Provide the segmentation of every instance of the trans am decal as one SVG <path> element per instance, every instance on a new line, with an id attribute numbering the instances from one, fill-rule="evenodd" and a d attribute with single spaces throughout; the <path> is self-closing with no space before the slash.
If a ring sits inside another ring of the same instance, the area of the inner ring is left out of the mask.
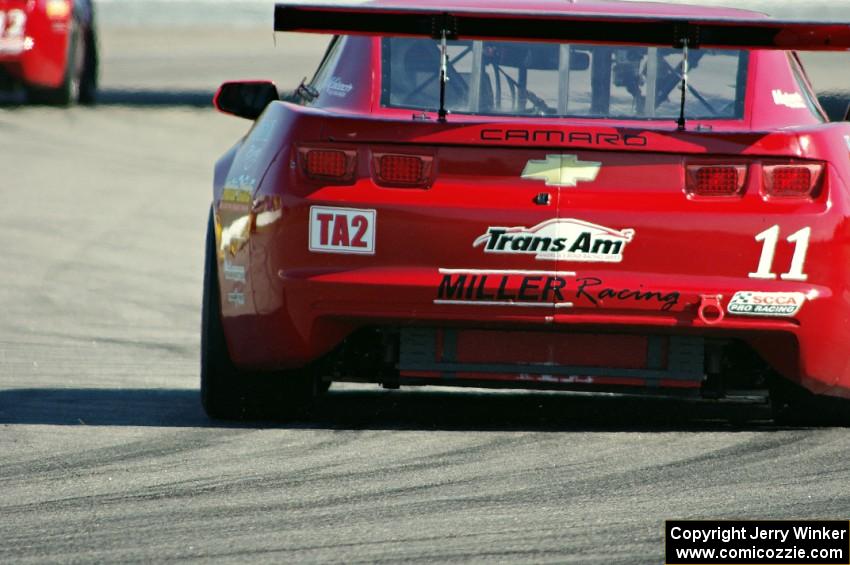
<path id="1" fill-rule="evenodd" d="M 727 307 L 728 313 L 739 315 L 777 317 L 792 317 L 798 313 L 806 299 L 806 295 L 798 292 L 768 292 L 740 291 L 735 293 Z"/>
<path id="2" fill-rule="evenodd" d="M 625 247 L 633 238 L 635 233 L 633 229 L 616 230 L 599 225 L 575 219 L 550 219 L 530 228 L 522 227 L 489 227 L 486 233 L 478 237 L 473 243 L 473 247 L 483 246 L 485 253 L 520 254 L 532 254 L 538 260 L 559 260 L 579 262 L 599 262 L 618 263 L 622 261 Z"/>
<path id="3" fill-rule="evenodd" d="M 669 311 L 679 304 L 681 294 L 676 291 L 661 291 L 643 288 L 642 284 L 634 288 L 620 288 L 607 284 L 600 277 L 580 276 L 573 272 L 558 271 L 479 270 L 475 269 L 439 269 L 441 277 L 433 303 L 440 305 L 461 305 L 570 308 L 576 305 L 585 307 L 624 306 L 639 309 L 653 309 Z"/>
<path id="4" fill-rule="evenodd" d="M 375 254 L 375 227 L 377 212 L 373 210 L 314 206 L 310 208 L 309 251 L 346 254 Z"/>

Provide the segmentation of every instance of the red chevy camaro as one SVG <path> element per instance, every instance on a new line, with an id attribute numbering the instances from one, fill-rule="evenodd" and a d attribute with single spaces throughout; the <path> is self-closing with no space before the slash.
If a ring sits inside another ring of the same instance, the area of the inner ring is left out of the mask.
<path id="1" fill-rule="evenodd" d="M 93 8 L 91 0 L 0 0 L 0 88 L 9 89 L 24 87 L 30 101 L 44 104 L 67 105 L 75 102 L 93 103 L 96 95 L 98 57 Z"/>
<path id="2" fill-rule="evenodd" d="M 271 82 L 225 83 L 215 98 L 219 110 L 255 120 L 253 127 L 217 164 L 206 251 L 201 384 L 203 406 L 212 418 L 300 415 L 334 381 L 375 382 L 392 389 L 406 384 L 600 391 L 770 402 L 778 415 L 807 415 L 850 395 L 850 123 L 829 123 L 794 51 L 850 48 L 850 25 L 775 20 L 752 12 L 598 0 L 478 0 L 330 2 L 285 1 L 276 5 L 275 30 L 336 34 L 312 80 L 281 96 Z"/>

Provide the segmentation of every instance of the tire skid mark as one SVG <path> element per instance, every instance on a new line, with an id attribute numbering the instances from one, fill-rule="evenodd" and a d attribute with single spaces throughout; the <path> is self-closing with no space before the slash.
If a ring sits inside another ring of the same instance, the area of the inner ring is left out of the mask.
<path id="1" fill-rule="evenodd" d="M 685 481 L 694 476 L 695 468 L 702 469 L 709 467 L 724 470 L 728 473 L 741 473 L 744 467 L 765 462 L 774 462 L 778 459 L 773 455 L 779 452 L 780 457 L 790 452 L 796 454 L 814 449 L 809 432 L 778 432 L 779 436 L 767 436 L 761 435 L 748 439 L 744 442 L 716 449 L 675 460 L 637 468 L 592 478 L 592 483 L 598 486 L 600 481 L 604 484 L 616 485 L 620 488 L 639 489 L 647 485 L 656 485 L 661 481 L 670 483 L 680 479 Z M 701 474 L 701 485 L 706 486 L 728 483 L 728 475 L 724 473 Z M 575 488 L 581 488 L 581 484 L 576 484 Z"/>
<path id="2" fill-rule="evenodd" d="M 343 469 L 338 473 L 332 473 L 328 475 L 315 477 L 317 480 L 336 479 L 356 480 L 373 478 L 376 473 L 414 473 L 431 469 L 445 469 L 449 466 L 465 465 L 475 461 L 486 455 L 492 455 L 495 450 L 521 446 L 534 441 L 530 436 L 523 435 L 523 437 L 494 437 L 484 441 L 479 440 L 471 445 L 456 447 L 425 455 L 415 453 L 411 458 L 395 459 L 388 461 L 386 465 L 375 465 L 363 471 L 347 471 Z M 375 460 L 376 464 L 382 460 Z"/>
<path id="3" fill-rule="evenodd" d="M 196 451 L 226 443 L 238 437 L 251 434 L 256 430 L 227 429 L 219 431 L 214 435 L 206 431 L 168 433 L 153 439 L 137 440 L 128 443 L 64 454 L 33 460 L 0 464 L 0 480 L 23 478 L 28 482 L 35 477 L 43 479 L 82 475 L 84 471 L 89 471 L 116 465 L 167 457 L 190 451 Z"/>

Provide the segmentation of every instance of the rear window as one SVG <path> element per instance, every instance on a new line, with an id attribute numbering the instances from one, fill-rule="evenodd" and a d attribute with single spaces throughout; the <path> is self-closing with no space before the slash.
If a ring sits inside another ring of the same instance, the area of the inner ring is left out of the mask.
<path id="1" fill-rule="evenodd" d="M 447 108 L 454 113 L 523 116 L 561 116 L 633 119 L 675 119 L 679 116 L 683 54 L 679 49 L 568 44 L 486 41 L 452 41 L 448 43 L 449 66 L 446 96 Z M 389 107 L 436 111 L 439 105 L 439 45 L 435 40 L 416 38 L 382 38 L 382 105 Z M 693 119 L 739 119 L 743 117 L 747 56 L 746 50 L 690 50 L 686 117 Z"/>

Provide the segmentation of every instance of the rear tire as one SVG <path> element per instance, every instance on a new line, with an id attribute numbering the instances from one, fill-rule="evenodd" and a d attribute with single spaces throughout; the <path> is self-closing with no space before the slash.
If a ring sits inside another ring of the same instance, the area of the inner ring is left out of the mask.
<path id="1" fill-rule="evenodd" d="M 850 426 L 850 400 L 836 397 L 817 395 L 794 383 L 777 376 L 772 384 L 770 393 L 771 405 L 775 422 L 783 425 L 802 426 Z"/>
<path id="2" fill-rule="evenodd" d="M 90 29 L 85 38 L 84 65 L 80 82 L 79 91 L 78 102 L 83 105 L 94 105 L 97 99 L 98 65 L 97 42 L 94 29 Z"/>
<path id="3" fill-rule="evenodd" d="M 282 371 L 271 373 L 256 373 L 237 369 L 230 358 L 221 320 L 221 310 L 215 233 L 211 211 L 207 230 L 202 313 L 201 350 L 201 378 L 200 388 L 202 405 L 208 416 L 214 419 L 235 420 L 260 419 L 289 419 L 307 415 L 316 400 L 326 389 L 309 368 L 293 371 Z"/>

